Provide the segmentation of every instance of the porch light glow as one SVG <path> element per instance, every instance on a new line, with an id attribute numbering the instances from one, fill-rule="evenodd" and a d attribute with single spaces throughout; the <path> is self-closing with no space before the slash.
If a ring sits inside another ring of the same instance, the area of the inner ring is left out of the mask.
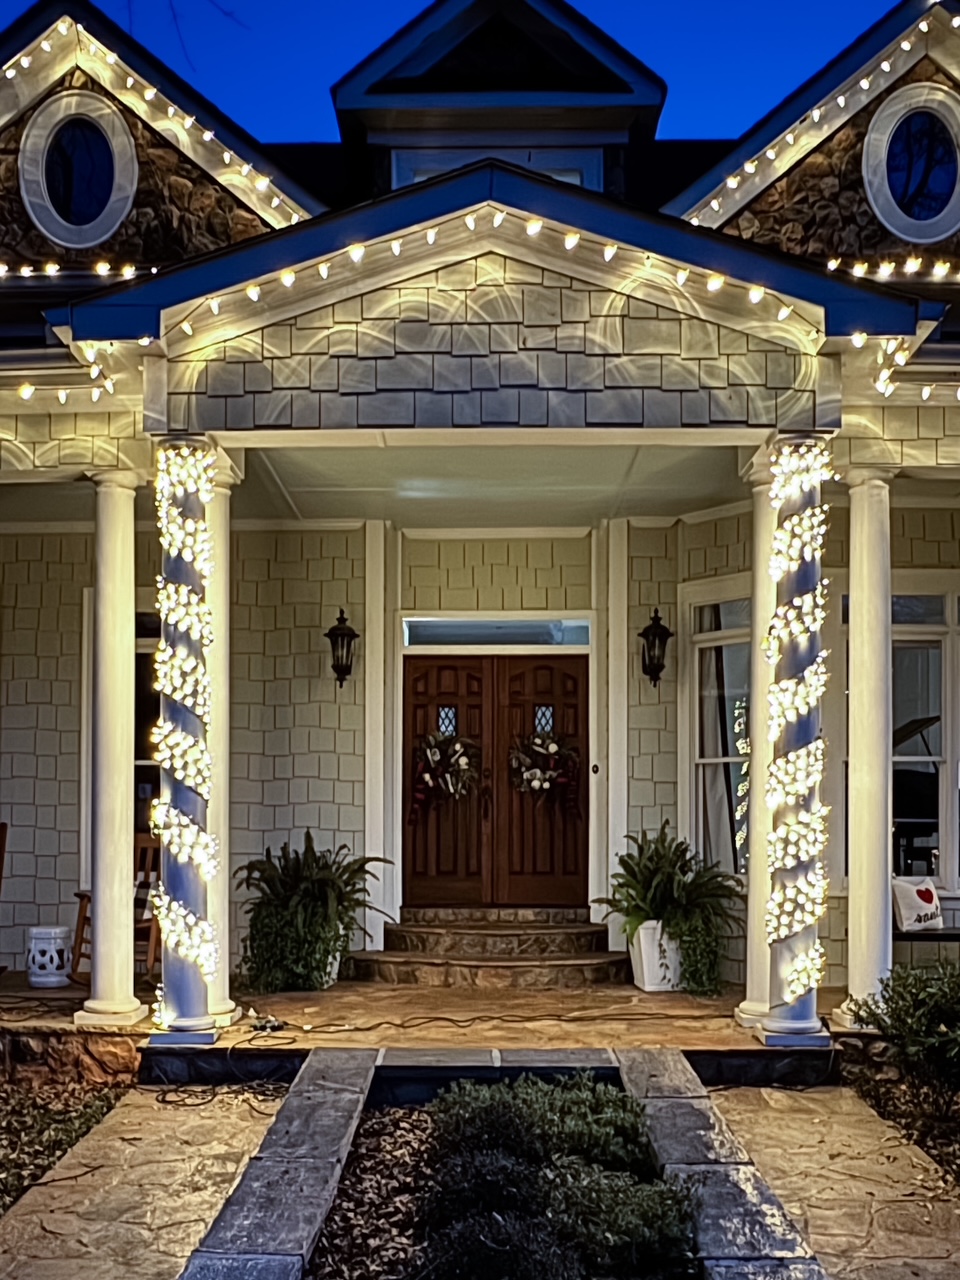
<path id="1" fill-rule="evenodd" d="M 261 290 L 259 286 L 255 285 L 248 285 L 245 290 L 245 294 L 251 301 L 255 302 L 259 301 L 261 294 Z"/>
<path id="2" fill-rule="evenodd" d="M 841 260 L 837 258 L 831 258 L 827 264 L 827 269 L 830 271 L 835 271 L 839 267 Z"/>
<path id="3" fill-rule="evenodd" d="M 752 286 L 748 292 L 748 298 L 750 303 L 755 305 L 760 303 L 765 295 L 765 288 L 762 286 Z"/>
<path id="4" fill-rule="evenodd" d="M 861 278 L 866 275 L 869 263 L 864 262 L 859 262 L 854 264 L 851 269 L 854 276 L 858 278 Z"/>
<path id="5" fill-rule="evenodd" d="M 35 393 L 36 387 L 29 383 L 24 383 L 19 388 L 18 395 L 25 401 L 29 401 Z"/>
<path id="6" fill-rule="evenodd" d="M 708 279 L 706 286 L 708 291 L 713 292 L 719 291 L 723 286 L 725 282 L 725 276 L 718 274 L 711 274 Z"/>
<path id="7" fill-rule="evenodd" d="M 619 247 L 615 244 L 607 244 L 604 248 L 603 253 L 604 261 L 609 263 L 617 253 Z"/>
<path id="8" fill-rule="evenodd" d="M 527 221 L 526 226 L 526 232 L 528 236 L 533 237 L 537 236 L 543 228 L 543 220 L 538 218 L 534 218 Z"/>
<path id="9" fill-rule="evenodd" d="M 571 251 L 576 248 L 580 241 L 581 237 L 580 232 L 567 232 L 564 238 L 564 247 L 567 251 Z"/>
<path id="10" fill-rule="evenodd" d="M 932 269 L 934 277 L 941 279 L 945 277 L 949 273 L 951 266 L 950 261 L 937 261 Z"/>
<path id="11" fill-rule="evenodd" d="M 767 657 L 780 673 L 769 689 L 769 735 L 775 746 L 766 781 L 767 803 L 774 812 L 773 830 L 767 840 L 771 887 L 766 909 L 767 940 L 771 947 L 770 1012 L 762 1023 L 767 1032 L 782 1034 L 808 1033 L 819 1029 L 814 992 L 822 974 L 823 954 L 817 939 L 817 922 L 826 910 L 828 887 L 821 861 L 826 832 L 826 810 L 818 797 L 825 763 L 825 745 L 820 733 L 820 706 L 827 679 L 827 651 L 815 645 L 825 617 L 827 585 L 819 571 L 826 534 L 828 509 L 820 500 L 821 484 L 834 476 L 828 448 L 820 439 L 799 440 L 787 438 L 777 443 L 772 464 L 771 502 L 778 515 L 769 570 L 778 585 L 778 603 L 763 646 Z"/>
<path id="12" fill-rule="evenodd" d="M 217 841 L 206 830 L 207 803 L 211 795 L 212 759 L 207 745 L 211 708 L 211 689 L 205 653 L 213 639 L 212 611 L 204 598 L 214 566 L 212 540 L 205 511 L 214 494 L 215 455 L 204 447 L 168 442 L 158 450 L 155 493 L 164 571 L 158 582 L 158 605 L 162 634 L 155 658 L 155 687 L 161 694 L 160 720 L 151 733 L 161 771 L 161 797 L 153 806 L 151 823 L 162 844 L 162 875 L 150 897 L 163 941 L 163 985 L 165 990 L 154 1016 L 160 1025 L 173 1030 L 202 1030 L 212 1026 L 206 989 L 219 970 L 219 950 L 214 926 L 205 917 L 207 900 L 206 884 L 219 872 Z"/>
<path id="13" fill-rule="evenodd" d="M 920 268 L 922 264 L 922 258 L 918 256 L 912 256 L 905 261 L 903 269 L 906 274 L 915 274 Z"/>
<path id="14" fill-rule="evenodd" d="M 850 340 L 852 345 L 858 349 L 862 349 L 865 345 L 867 341 L 867 334 L 861 331 L 857 331 L 852 334 Z"/>
<path id="15" fill-rule="evenodd" d="M 96 264 L 94 269 L 97 275 L 104 277 L 110 274 L 111 268 L 109 263 L 105 261 L 101 261 Z"/>
<path id="16" fill-rule="evenodd" d="M 365 253 L 365 246 L 361 244 L 355 244 L 347 248 L 347 253 L 353 263 L 359 265 L 363 260 Z"/>
<path id="17" fill-rule="evenodd" d="M 289 269 L 282 272 L 280 276 L 281 283 L 287 288 L 291 288 L 296 281 L 296 272 Z"/>

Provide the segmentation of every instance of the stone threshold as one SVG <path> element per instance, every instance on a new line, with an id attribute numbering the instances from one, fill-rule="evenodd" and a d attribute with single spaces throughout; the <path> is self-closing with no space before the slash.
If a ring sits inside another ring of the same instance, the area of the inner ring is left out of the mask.
<path id="1" fill-rule="evenodd" d="M 305 1061 L 264 1140 L 183 1273 L 182 1280 L 301 1280 L 329 1211 L 354 1134 L 377 1071 L 388 1077 L 450 1074 L 497 1080 L 525 1070 L 618 1072 L 625 1089 L 646 1104 L 652 1150 L 661 1173 L 694 1186 L 698 1192 L 697 1230 L 699 1255 L 705 1280 L 829 1280 L 802 1236 L 716 1108 L 696 1073 L 679 1050 L 491 1050 L 398 1049 L 390 1050 L 313 1050 Z"/>

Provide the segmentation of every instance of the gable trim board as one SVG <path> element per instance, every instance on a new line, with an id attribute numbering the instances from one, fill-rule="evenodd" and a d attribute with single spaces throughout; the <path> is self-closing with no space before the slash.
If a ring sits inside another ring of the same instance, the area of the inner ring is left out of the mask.
<path id="1" fill-rule="evenodd" d="M 281 273 L 304 263 L 322 262 L 357 246 L 384 241 L 410 228 L 430 228 L 440 219 L 472 213 L 481 205 L 523 211 L 525 215 L 598 238 L 597 249 L 613 256 L 621 245 L 657 255 L 668 262 L 765 288 L 768 292 L 805 301 L 822 310 L 823 320 L 815 326 L 827 337 L 848 337 L 856 331 L 880 335 L 917 334 L 924 323 L 935 324 L 943 317 L 944 305 L 892 294 L 868 283 L 838 278 L 817 268 L 764 253 L 730 237 L 708 234 L 681 221 L 656 218 L 612 205 L 596 196 L 501 165 L 483 163 L 346 212 L 331 214 L 209 256 L 202 262 L 184 265 L 147 280 L 117 286 L 96 297 L 47 313 L 52 327 L 69 331 L 74 342 L 158 339 L 165 335 L 164 312 L 239 289 L 250 281 L 279 278 Z"/>
<path id="2" fill-rule="evenodd" d="M 959 0 L 904 0 L 753 127 L 720 162 L 663 207 L 663 212 L 703 227 L 720 227 L 839 129 L 924 56 L 937 58 L 938 50 L 949 42 L 960 42 L 960 37 L 951 20 L 960 16 Z M 889 71 L 881 70 L 883 60 L 889 61 Z M 772 160 L 766 153 L 770 149 L 776 153 Z M 752 174 L 744 165 L 756 165 Z"/>
<path id="3" fill-rule="evenodd" d="M 544 113 L 571 108 L 594 114 L 601 110 L 611 123 L 627 125 L 641 110 L 658 116 L 667 92 L 663 80 L 563 0 L 529 0 L 510 15 L 516 20 L 554 29 L 559 37 L 599 67 L 606 68 L 613 82 L 609 91 L 517 90 L 472 92 L 419 92 L 415 77 L 425 75 L 481 27 L 511 8 L 488 0 L 437 0 L 337 82 L 330 91 L 342 129 L 354 117 L 371 127 L 394 128 L 411 112 L 436 113 L 446 127 L 455 126 L 462 110 L 475 117 L 477 107 L 504 114 L 519 107 Z M 403 79 L 411 81 L 409 90 L 402 87 Z"/>
<path id="4" fill-rule="evenodd" d="M 182 152 L 238 200 L 275 229 L 321 212 L 326 207 L 276 170 L 276 166 L 261 153 L 258 143 L 172 72 L 95 7 L 82 0 L 70 4 L 69 13 L 64 15 L 63 0 L 40 0 L 5 30 L 0 41 L 0 61 L 5 73 L 0 79 L 0 128 L 19 117 L 75 66 Z"/>

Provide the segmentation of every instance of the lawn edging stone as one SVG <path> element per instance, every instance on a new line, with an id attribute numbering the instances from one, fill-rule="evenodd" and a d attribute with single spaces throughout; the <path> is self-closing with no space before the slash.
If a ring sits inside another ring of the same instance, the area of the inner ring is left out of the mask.
<path id="1" fill-rule="evenodd" d="M 713 1103 L 696 1073 L 679 1050 L 624 1049 L 615 1051 L 625 1089 L 646 1105 L 651 1149 L 661 1174 L 695 1186 L 698 1190 L 697 1229 L 698 1250 L 706 1280 L 829 1280 L 799 1231 Z"/>
<path id="2" fill-rule="evenodd" d="M 299 1280 L 312 1254 L 336 1191 L 378 1060 L 378 1050 L 313 1050 L 307 1057 L 256 1154 L 249 1161 L 241 1177 L 184 1270 L 181 1280 Z"/>

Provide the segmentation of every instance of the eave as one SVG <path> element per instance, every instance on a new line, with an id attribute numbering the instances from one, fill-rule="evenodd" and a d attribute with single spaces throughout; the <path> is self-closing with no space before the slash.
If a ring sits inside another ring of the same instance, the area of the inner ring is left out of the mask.
<path id="1" fill-rule="evenodd" d="M 399 190 L 375 202 L 300 224 L 116 288 L 48 313 L 49 322 L 77 342 L 156 340 L 166 337 L 170 318 L 208 301 L 216 302 L 218 317 L 230 308 L 249 306 L 241 294 L 254 281 L 259 303 L 278 295 L 280 305 L 294 296 L 279 278 L 309 264 L 321 266 L 319 285 L 347 279 L 355 294 L 368 288 L 366 272 L 381 261 L 385 269 L 402 250 L 392 239 L 416 231 L 418 244 L 426 239 L 436 257 L 461 260 L 475 255 L 482 240 L 496 246 L 498 226 L 513 234 L 541 223 L 542 237 L 530 235 L 530 251 L 560 253 L 572 274 L 599 271 L 610 287 L 630 292 L 631 281 L 663 295 L 663 303 L 716 314 L 720 323 L 736 325 L 747 315 L 771 338 L 815 352 L 825 341 L 856 334 L 924 336 L 942 317 L 943 307 L 764 252 L 736 239 L 689 226 L 681 221 L 641 214 L 584 191 L 499 164 L 486 162 L 420 185 Z M 765 300 L 762 307 L 746 302 L 748 288 L 758 289 Z M 361 274 L 350 255 L 351 246 L 364 262 Z M 564 254 L 565 242 L 572 236 L 578 237 Z"/>

